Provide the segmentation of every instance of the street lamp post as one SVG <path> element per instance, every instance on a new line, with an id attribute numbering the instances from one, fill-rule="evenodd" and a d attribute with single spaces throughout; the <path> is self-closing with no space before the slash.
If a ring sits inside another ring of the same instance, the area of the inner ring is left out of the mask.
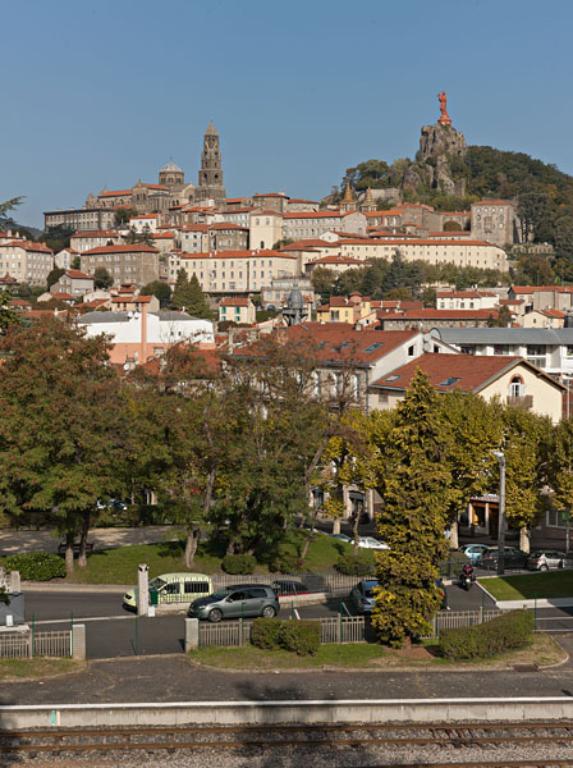
<path id="1" fill-rule="evenodd" d="M 503 575 L 505 568 L 505 493 L 506 467 L 506 463 L 505 454 L 501 451 L 492 451 L 498 460 L 499 465 L 500 477 L 499 481 L 498 528 L 497 544 L 498 546 L 497 575 Z"/>

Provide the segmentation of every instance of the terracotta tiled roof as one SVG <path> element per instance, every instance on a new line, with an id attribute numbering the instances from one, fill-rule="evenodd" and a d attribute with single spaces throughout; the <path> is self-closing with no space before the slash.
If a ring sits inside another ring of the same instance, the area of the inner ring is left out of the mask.
<path id="1" fill-rule="evenodd" d="M 329 211 L 321 210 L 323 211 L 309 212 L 288 212 L 284 214 L 284 218 L 289 220 L 296 219 L 313 219 L 336 218 L 341 218 L 341 213 L 339 210 Z"/>
<path id="2" fill-rule="evenodd" d="M 511 200 L 495 199 L 482 199 L 472 204 L 472 207 L 477 206 L 512 206 L 514 205 Z"/>
<path id="3" fill-rule="evenodd" d="M 352 325 L 345 323 L 304 323 L 277 331 L 281 338 L 296 343 L 303 344 L 309 355 L 322 364 L 344 365 L 353 364 L 367 366 L 419 335 L 418 331 L 407 330 L 393 331 L 384 331 L 365 329 L 359 331 L 354 329 Z M 234 355 L 249 357 L 261 355 L 264 348 L 257 341 L 254 344 L 237 350 Z"/>
<path id="4" fill-rule="evenodd" d="M 480 392 L 487 384 L 518 365 L 525 362 L 520 357 L 500 356 L 478 356 L 459 354 L 438 354 L 426 353 L 403 366 L 396 369 L 377 380 L 371 386 L 378 388 L 397 390 L 404 390 L 408 388 L 417 370 L 420 370 L 428 376 L 431 385 L 436 389 L 443 392 L 459 391 L 470 392 Z M 445 384 L 449 379 L 454 380 L 449 384 Z"/>
<path id="5" fill-rule="evenodd" d="M 249 298 L 243 297 L 223 297 L 219 302 L 219 306 L 242 307 L 248 307 L 250 302 Z"/>
<path id="6" fill-rule="evenodd" d="M 149 235 L 151 239 L 157 240 L 160 239 L 173 239 L 175 236 L 173 232 L 167 231 L 169 232 L 160 232 L 152 233 Z"/>
<path id="7" fill-rule="evenodd" d="M 234 223 L 228 222 L 218 222 L 210 225 L 209 228 L 211 230 L 216 230 L 221 231 L 221 230 L 244 231 L 249 231 L 248 227 L 244 227 Z"/>
<path id="8" fill-rule="evenodd" d="M 67 269 L 64 275 L 72 279 L 84 279 L 90 280 L 94 278 L 90 275 L 85 273 L 80 270 L 74 269 Z"/>
<path id="9" fill-rule="evenodd" d="M 541 314 L 551 318 L 562 319 L 566 317 L 566 313 L 561 310 L 555 309 L 543 309 L 545 310 L 540 310 Z"/>
<path id="10" fill-rule="evenodd" d="M 133 216 L 132 216 L 130 220 L 134 220 L 145 219 L 143 220 L 152 219 L 157 219 L 159 215 L 160 214 L 154 213 L 145 213 L 143 214 L 137 214 Z"/>
<path id="11" fill-rule="evenodd" d="M 112 297 L 111 302 L 117 304 L 122 304 L 126 303 L 135 304 L 149 304 L 153 297 L 148 295 L 127 295 L 121 296 Z"/>
<path id="12" fill-rule="evenodd" d="M 450 320 L 455 321 L 456 319 L 465 320 L 486 320 L 491 317 L 497 317 L 498 312 L 495 308 L 487 309 L 468 310 L 424 308 L 423 309 L 409 310 L 403 312 L 392 314 L 385 313 L 380 315 L 380 318 L 386 320 L 409 320 L 413 321 L 422 320 Z"/>
<path id="13" fill-rule="evenodd" d="M 101 192 L 97 197 L 122 197 L 131 196 L 133 190 L 129 189 L 125 189 L 121 190 L 106 190 Z"/>
<path id="14" fill-rule="evenodd" d="M 0 246 L 0 248 L 11 247 L 19 247 L 26 251 L 35 252 L 39 252 L 52 254 L 54 252 L 44 243 L 38 243 L 30 241 L 24 240 L 14 240 L 6 244 Z"/>
<path id="15" fill-rule="evenodd" d="M 143 253 L 158 253 L 157 249 L 145 244 L 139 243 L 132 244 L 127 244 L 104 246 L 97 247 L 84 252 L 84 256 L 90 255 L 118 253 L 145 252 Z"/>
<path id="16" fill-rule="evenodd" d="M 262 197 L 267 198 L 284 198 L 288 199 L 288 195 L 284 193 L 257 193 L 253 195 L 253 198 L 258 198 Z"/>
<path id="17" fill-rule="evenodd" d="M 519 286 L 515 285 L 510 288 L 517 294 L 532 294 L 538 292 L 573 293 L 573 285 L 551 285 L 529 286 Z"/>

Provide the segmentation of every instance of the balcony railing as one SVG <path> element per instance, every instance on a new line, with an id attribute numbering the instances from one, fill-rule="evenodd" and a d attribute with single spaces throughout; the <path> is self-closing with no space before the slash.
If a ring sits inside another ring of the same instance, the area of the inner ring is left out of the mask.
<path id="1" fill-rule="evenodd" d="M 533 395 L 523 395 L 519 396 L 511 395 L 507 399 L 508 405 L 521 408 L 527 410 L 531 409 L 533 405 Z"/>

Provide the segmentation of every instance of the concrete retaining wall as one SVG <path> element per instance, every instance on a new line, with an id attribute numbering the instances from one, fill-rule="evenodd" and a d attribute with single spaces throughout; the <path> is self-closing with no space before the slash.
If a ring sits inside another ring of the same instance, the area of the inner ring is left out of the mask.
<path id="1" fill-rule="evenodd" d="M 13 729 L 42 727 L 155 726 L 179 726 L 196 724 L 238 725 L 284 723 L 335 723 L 448 722 L 573 720 L 573 699 L 566 697 L 547 698 L 477 699 L 388 700 L 295 701 L 272 701 L 258 702 L 244 701 L 72 705 L 36 706 L 0 706 L 0 728 Z"/>

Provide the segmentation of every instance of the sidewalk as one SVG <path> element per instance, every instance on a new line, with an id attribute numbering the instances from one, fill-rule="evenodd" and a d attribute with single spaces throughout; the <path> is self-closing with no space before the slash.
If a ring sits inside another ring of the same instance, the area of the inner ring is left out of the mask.
<path id="1" fill-rule="evenodd" d="M 89 538 L 94 544 L 94 549 L 99 550 L 130 545 L 156 543 L 178 539 L 180 535 L 180 529 L 175 526 L 145 526 L 147 527 L 127 528 L 116 527 L 110 528 L 94 528 L 90 531 Z M 46 530 L 24 530 L 0 529 L 0 556 L 30 552 L 38 552 L 57 553 L 59 544 L 61 539 L 57 532 Z"/>
<path id="2" fill-rule="evenodd" d="M 129 702 L 153 702 L 286 699 L 295 700 L 315 699 L 416 698 L 543 696 L 561 696 L 573 690 L 573 669 L 570 662 L 555 668 L 542 671 L 524 670 L 458 671 L 436 670 L 425 673 L 419 670 L 408 672 L 370 669 L 358 672 L 337 671 L 263 673 L 245 672 L 227 672 L 193 665 L 181 655 L 173 656 L 149 656 L 90 662 L 81 672 L 41 681 L 2 683 L 0 690 L 0 704 L 35 704 Z M 570 635 L 559 640 L 567 652 L 572 651 L 573 639 Z"/>

